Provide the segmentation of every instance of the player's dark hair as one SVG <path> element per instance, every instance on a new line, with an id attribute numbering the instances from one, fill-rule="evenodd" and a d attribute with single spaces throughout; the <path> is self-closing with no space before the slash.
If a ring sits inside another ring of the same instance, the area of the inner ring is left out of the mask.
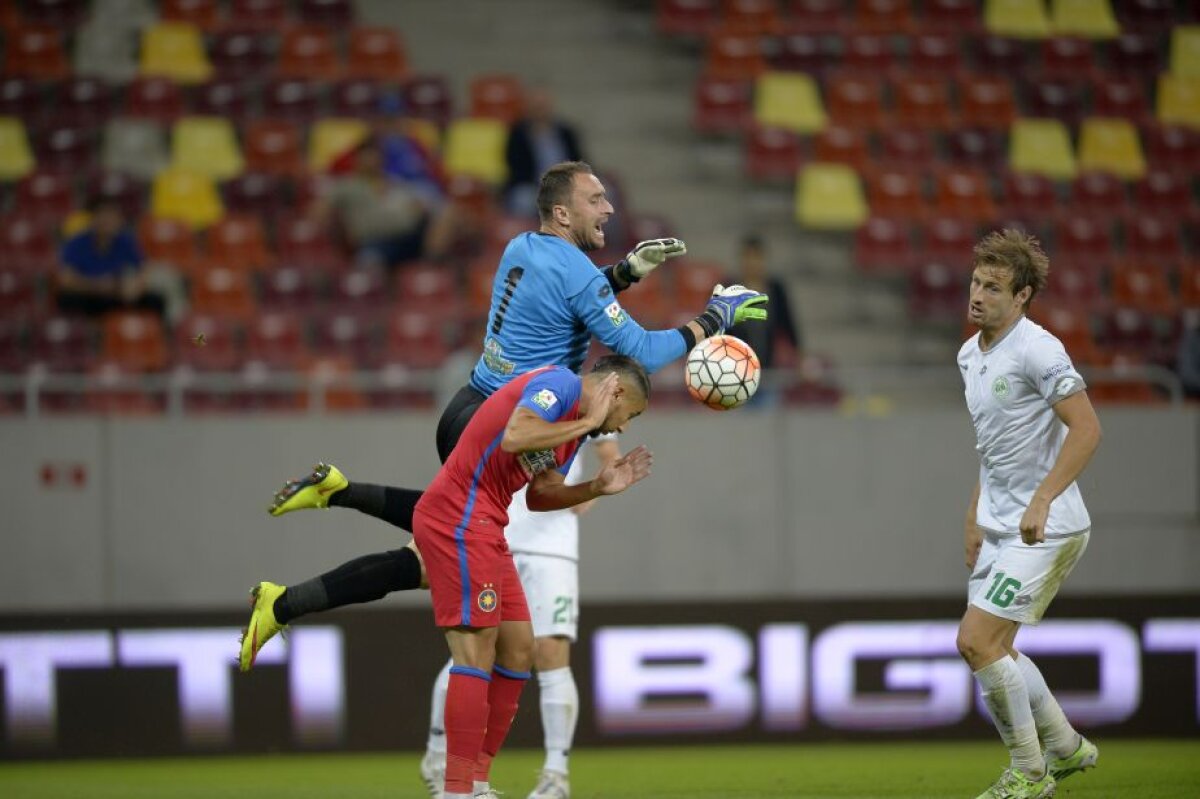
<path id="1" fill-rule="evenodd" d="M 625 376 L 638 385 L 644 396 L 648 401 L 651 395 L 651 384 L 649 376 L 644 367 L 634 359 L 623 355 L 611 354 L 599 358 L 592 368 L 591 373 L 615 372 Z"/>
<path id="2" fill-rule="evenodd" d="M 545 171 L 540 180 L 537 202 L 540 221 L 547 221 L 551 219 L 554 205 L 567 205 L 573 188 L 575 174 L 594 174 L 591 165 L 581 161 L 569 161 L 556 164 Z"/>
<path id="3" fill-rule="evenodd" d="M 1011 290 L 1014 296 L 1027 286 L 1033 289 L 1023 308 L 1027 310 L 1034 297 L 1046 285 L 1049 268 L 1049 260 L 1036 237 L 1025 232 L 1012 228 L 990 233 L 974 247 L 974 267 L 998 267 L 1008 271 L 1012 280 Z"/>

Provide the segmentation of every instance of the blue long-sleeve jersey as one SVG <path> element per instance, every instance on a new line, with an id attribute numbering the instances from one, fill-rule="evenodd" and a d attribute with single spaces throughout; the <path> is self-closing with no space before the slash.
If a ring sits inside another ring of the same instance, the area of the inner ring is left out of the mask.
<path id="1" fill-rule="evenodd" d="M 651 373 L 687 352 L 684 337 L 678 330 L 647 331 L 625 313 L 605 276 L 577 247 L 556 235 L 528 232 L 517 235 L 505 248 L 495 279 L 482 354 L 473 371 L 470 384 L 487 396 L 516 376 L 541 366 L 558 365 L 579 373 L 587 353 L 593 335 L 614 352 L 634 358 Z"/>

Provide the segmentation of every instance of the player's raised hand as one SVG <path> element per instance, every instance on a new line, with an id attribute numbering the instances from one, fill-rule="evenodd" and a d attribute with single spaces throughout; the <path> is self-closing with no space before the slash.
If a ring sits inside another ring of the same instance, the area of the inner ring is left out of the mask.
<path id="1" fill-rule="evenodd" d="M 725 330 L 740 322 L 748 320 L 767 320 L 768 313 L 766 307 L 769 296 L 737 284 L 726 287 L 717 283 L 705 311 L 714 311 L 720 320 L 721 329 Z"/>
<path id="2" fill-rule="evenodd" d="M 629 266 L 629 270 L 636 280 L 643 278 L 668 259 L 682 255 L 686 253 L 686 245 L 683 240 L 675 238 L 664 238 L 641 241 L 627 255 L 625 259 Z"/>
<path id="3" fill-rule="evenodd" d="M 590 396 L 587 412 L 583 418 L 591 424 L 594 430 L 600 428 L 607 418 L 611 409 L 619 383 L 617 372 L 609 372 L 602 379 Z"/>
<path id="4" fill-rule="evenodd" d="M 615 461 L 603 467 L 592 482 L 593 487 L 599 495 L 609 495 L 620 493 L 649 475 L 652 463 L 652 453 L 644 446 L 639 446 Z"/>

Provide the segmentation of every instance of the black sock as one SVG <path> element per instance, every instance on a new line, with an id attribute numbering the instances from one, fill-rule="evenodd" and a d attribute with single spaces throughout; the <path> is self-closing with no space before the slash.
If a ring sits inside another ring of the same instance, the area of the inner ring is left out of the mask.
<path id="1" fill-rule="evenodd" d="M 273 609 L 277 621 L 283 624 L 310 613 L 327 610 L 350 604 L 370 602 L 381 598 L 391 592 L 420 588 L 422 566 L 412 549 L 405 548 L 365 556 L 350 561 L 323 575 L 289 586 L 275 602 Z"/>
<path id="2" fill-rule="evenodd" d="M 415 506 L 424 491 L 362 483 L 351 482 L 346 488 L 333 494 L 330 498 L 329 505 L 353 508 L 363 513 L 382 520 L 412 533 L 412 519 Z"/>

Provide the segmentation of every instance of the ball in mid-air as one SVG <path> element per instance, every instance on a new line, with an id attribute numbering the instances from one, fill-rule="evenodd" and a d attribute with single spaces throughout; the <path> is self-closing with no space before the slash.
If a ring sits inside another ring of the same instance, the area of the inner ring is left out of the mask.
<path id="1" fill-rule="evenodd" d="M 719 335 L 707 339 L 697 344 L 688 355 L 685 367 L 685 377 L 688 390 L 693 397 L 707 406 L 716 410 L 730 410 L 747 402 L 757 390 L 761 374 L 760 362 L 752 348 L 742 340 L 728 335 Z"/>

